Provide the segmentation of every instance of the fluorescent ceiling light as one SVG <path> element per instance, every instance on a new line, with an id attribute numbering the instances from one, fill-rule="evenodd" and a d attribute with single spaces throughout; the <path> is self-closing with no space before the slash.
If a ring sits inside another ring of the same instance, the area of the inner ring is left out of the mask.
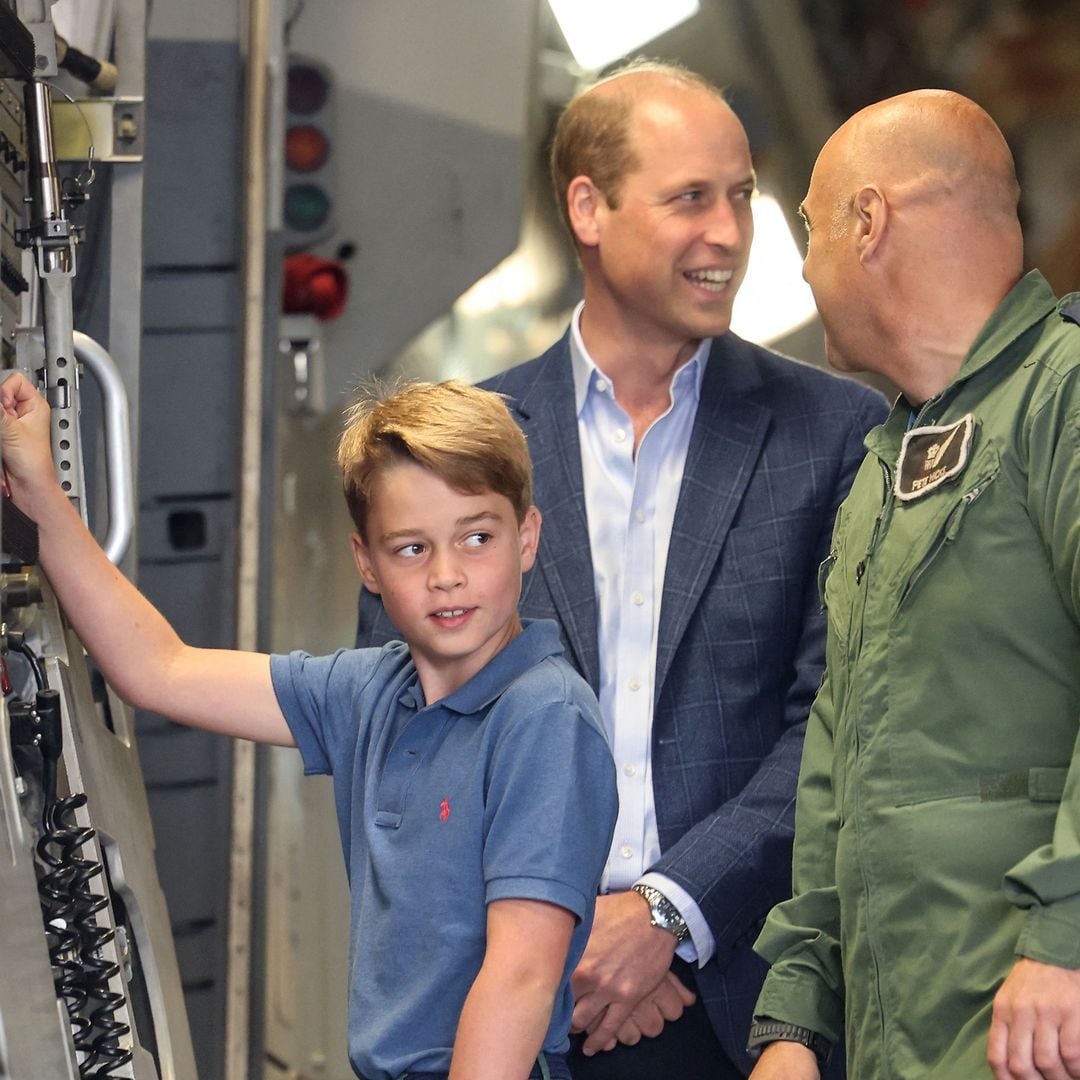
<path id="1" fill-rule="evenodd" d="M 697 13 L 700 7 L 699 0 L 549 0 L 550 6 L 577 63 L 586 70 L 595 71 L 626 55 Z"/>
<path id="2" fill-rule="evenodd" d="M 755 232 L 746 276 L 734 302 L 731 329 L 740 336 L 758 344 L 767 345 L 805 325 L 815 317 L 816 309 L 811 291 L 801 275 L 802 256 L 782 209 L 772 196 L 756 195 L 752 203 Z"/>

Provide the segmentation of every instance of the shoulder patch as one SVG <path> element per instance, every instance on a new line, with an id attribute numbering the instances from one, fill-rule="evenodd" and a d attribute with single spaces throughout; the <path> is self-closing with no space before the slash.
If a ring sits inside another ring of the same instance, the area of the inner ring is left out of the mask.
<path id="1" fill-rule="evenodd" d="M 897 498 L 903 501 L 913 500 L 927 494 L 964 470 L 967 463 L 975 426 L 974 416 L 969 413 L 952 425 L 913 428 L 904 435 L 896 471 L 895 492 Z"/>
<path id="2" fill-rule="evenodd" d="M 1059 313 L 1062 318 L 1072 322 L 1080 326 L 1080 300 L 1074 300 L 1060 309 Z"/>

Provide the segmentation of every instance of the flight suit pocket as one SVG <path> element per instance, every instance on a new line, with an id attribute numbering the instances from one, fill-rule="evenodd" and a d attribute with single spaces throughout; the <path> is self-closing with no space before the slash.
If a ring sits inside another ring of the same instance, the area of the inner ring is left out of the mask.
<path id="1" fill-rule="evenodd" d="M 984 493 L 997 476 L 997 467 L 993 471 L 988 473 L 975 483 L 966 489 L 949 512 L 926 552 L 908 577 L 903 587 L 897 607 L 897 611 L 901 611 L 909 597 L 923 577 L 931 568 L 946 548 L 955 541 L 970 509 Z"/>

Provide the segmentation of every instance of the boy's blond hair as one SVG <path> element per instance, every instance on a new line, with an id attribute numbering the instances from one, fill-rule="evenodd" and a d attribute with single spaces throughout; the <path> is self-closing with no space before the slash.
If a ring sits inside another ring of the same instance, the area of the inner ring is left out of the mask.
<path id="1" fill-rule="evenodd" d="M 387 395 L 369 391 L 347 411 L 345 427 L 337 449 L 346 503 L 361 538 L 366 542 L 366 521 L 374 483 L 386 469 L 409 460 L 429 470 L 455 490 L 474 495 L 489 490 L 509 498 L 520 525 L 532 501 L 531 462 L 525 438 L 500 396 L 455 380 L 438 383 L 413 382 Z"/>

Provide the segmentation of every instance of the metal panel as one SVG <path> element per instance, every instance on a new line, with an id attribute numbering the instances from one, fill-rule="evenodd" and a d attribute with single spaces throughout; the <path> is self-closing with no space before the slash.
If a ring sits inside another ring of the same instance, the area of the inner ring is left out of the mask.
<path id="1" fill-rule="evenodd" d="M 238 133 L 241 111 L 241 61 L 236 43 L 193 41 L 150 42 L 148 46 L 148 74 L 147 97 L 150 117 L 146 142 L 146 180 L 149 212 L 146 224 L 144 257 L 146 267 L 234 267 L 239 261 L 240 156 L 241 142 Z"/>
<path id="2" fill-rule="evenodd" d="M 236 497 L 239 467 L 240 211 L 243 188 L 240 165 L 241 61 L 236 41 L 173 40 L 149 44 L 146 223 L 140 498 L 140 585 L 189 643 L 211 647 L 236 645 Z M 201 1078 L 215 1080 L 224 1074 L 225 982 L 232 742 L 140 714 L 139 720 L 152 814 L 165 854 L 160 871 L 172 912 L 179 960 Z"/>
<path id="3" fill-rule="evenodd" d="M 148 266 L 143 287 L 143 311 L 144 329 L 147 333 L 167 331 L 188 332 L 230 329 L 235 326 L 238 318 L 239 275 L 229 270 L 192 267 L 179 271 L 156 270 Z"/>
<path id="4" fill-rule="evenodd" d="M 144 505 L 157 497 L 197 497 L 234 491 L 239 464 L 236 422 L 238 391 L 235 367 L 238 339 L 235 333 L 197 332 L 185 334 L 153 334 L 145 336 L 142 381 L 140 464 L 140 499 Z"/>

